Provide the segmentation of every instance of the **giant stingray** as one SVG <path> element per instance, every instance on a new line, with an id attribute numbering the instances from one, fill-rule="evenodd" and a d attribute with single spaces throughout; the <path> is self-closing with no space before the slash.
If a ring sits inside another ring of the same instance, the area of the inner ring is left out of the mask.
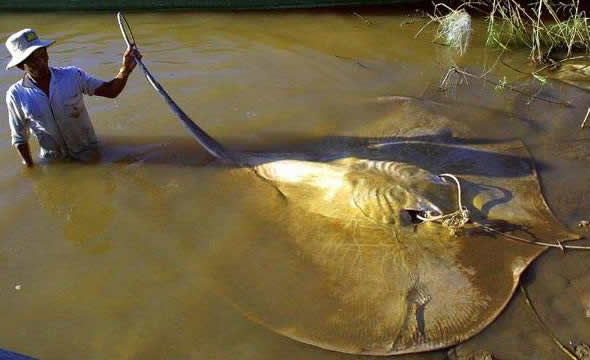
<path id="1" fill-rule="evenodd" d="M 465 340 L 482 330 L 496 318 L 512 297 L 523 270 L 546 249 L 526 242 L 561 241 L 577 238 L 562 227 L 552 214 L 542 195 L 534 164 L 524 144 L 518 141 L 470 141 L 468 137 L 454 137 L 440 131 L 448 125 L 438 117 L 416 115 L 405 118 L 398 136 L 326 144 L 302 153 L 255 153 L 229 150 L 208 135 L 180 109 L 140 61 L 148 79 L 169 104 L 196 140 L 222 164 L 264 181 L 264 185 L 276 189 L 286 206 L 268 215 L 288 219 L 281 222 L 291 236 L 275 241 L 288 241 L 293 254 L 281 259 L 257 256 L 267 244 L 254 244 L 246 252 L 250 265 L 240 267 L 220 285 L 223 293 L 247 316 L 288 337 L 327 349 L 349 353 L 383 355 L 428 351 L 450 346 Z M 460 180 L 461 204 L 469 211 L 471 220 L 455 233 L 435 222 L 419 220 L 427 216 L 451 213 L 459 208 L 459 188 L 442 173 L 454 174 Z M 399 96 L 393 100 L 400 106 L 424 101 Z M 268 271 L 278 273 L 269 280 L 260 275 Z M 315 220 L 302 223 L 303 217 Z M 461 129 L 468 136 L 469 130 Z"/>

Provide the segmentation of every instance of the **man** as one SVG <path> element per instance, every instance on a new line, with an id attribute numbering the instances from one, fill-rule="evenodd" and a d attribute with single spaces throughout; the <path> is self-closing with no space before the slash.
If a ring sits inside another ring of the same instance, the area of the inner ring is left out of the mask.
<path id="1" fill-rule="evenodd" d="M 11 86 L 7 92 L 6 97 L 12 141 L 25 165 L 29 167 L 34 166 L 27 139 L 31 130 L 40 144 L 40 159 L 70 159 L 86 161 L 97 158 L 98 142 L 84 103 L 82 94 L 116 98 L 124 88 L 130 74 L 136 66 L 135 57 L 142 58 L 136 48 L 128 48 L 124 53 L 121 67 L 115 78 L 107 82 L 94 78 L 81 69 L 74 67 L 57 68 L 49 67 L 47 50 L 55 41 L 42 41 L 32 29 L 24 29 L 10 36 L 6 42 L 6 46 L 12 57 L 5 69 L 9 69 L 15 66 L 24 71 L 23 78 Z"/>

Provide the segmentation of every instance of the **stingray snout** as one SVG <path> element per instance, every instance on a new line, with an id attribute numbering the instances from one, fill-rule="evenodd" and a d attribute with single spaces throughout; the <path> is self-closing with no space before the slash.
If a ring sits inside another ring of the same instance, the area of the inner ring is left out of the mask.
<path id="1" fill-rule="evenodd" d="M 427 210 L 407 209 L 403 209 L 400 214 L 401 224 L 404 225 L 415 225 L 423 223 L 428 218 L 441 216 L 443 214 L 438 210 Z"/>

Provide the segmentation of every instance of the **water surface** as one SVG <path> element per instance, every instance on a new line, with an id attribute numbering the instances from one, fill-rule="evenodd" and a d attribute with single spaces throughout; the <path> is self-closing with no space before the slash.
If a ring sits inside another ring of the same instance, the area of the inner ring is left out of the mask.
<path id="1" fill-rule="evenodd" d="M 249 256 L 239 244 L 256 241 L 279 254 L 283 232 L 268 221 L 280 207 L 263 188 L 227 169 L 208 165 L 212 159 L 197 146 L 138 71 L 134 72 L 123 94 L 115 100 L 89 97 L 85 101 L 103 147 L 103 162 L 91 166 L 75 163 L 44 165 L 24 170 L 10 144 L 6 115 L 0 123 L 0 320 L 0 347 L 46 359 L 353 359 L 362 357 L 329 352 L 285 338 L 249 320 L 220 294 L 218 284 L 239 269 L 239 259 Z M 477 23 L 471 50 L 461 59 L 448 48 L 431 44 L 432 31 L 414 38 L 423 22 L 411 23 L 405 13 L 361 13 L 363 18 L 345 10 L 337 12 L 262 12 L 234 13 L 172 12 L 127 14 L 146 63 L 189 116 L 222 142 L 233 148 L 270 151 L 295 149 L 325 136 L 361 136 L 394 135 L 401 130 L 388 126 L 396 114 L 383 98 L 392 95 L 414 96 L 454 104 L 446 116 L 481 129 L 482 137 L 523 139 L 537 161 L 546 198 L 560 220 L 574 230 L 576 222 L 590 216 L 588 150 L 588 132 L 577 129 L 586 111 L 587 93 L 557 82 L 541 93 L 574 101 L 576 108 L 565 108 L 530 99 L 525 96 L 494 91 L 494 86 L 473 80 L 446 95 L 437 90 L 441 78 L 454 60 L 478 73 L 496 63 L 498 52 L 484 49 L 479 33 L 484 24 Z M 58 40 L 49 52 L 52 66 L 78 65 L 101 79 L 111 79 L 118 71 L 123 44 L 113 13 L 21 13 L 0 13 L 0 38 L 30 26 L 43 38 Z M 590 264 L 587 254 L 550 251 L 537 262 L 527 281 L 531 297 L 560 340 L 590 341 L 590 320 L 584 316 L 590 304 Z M 465 350 L 489 350 L 502 359 L 564 359 L 518 295 L 494 324 L 463 346 Z M 0 94 L 22 75 L 19 70 L 0 71 Z M 506 61 L 526 71 L 526 51 L 507 54 Z M 498 64 L 493 76 L 517 81 L 522 75 Z M 447 351 L 398 358 L 444 359 Z M 273 281 L 273 263 L 264 274 Z M 3 47 L 0 57 L 7 62 L 9 56 Z M 210 269 L 230 269 L 220 275 Z M 6 114 L 4 102 L 0 103 L 0 114 Z"/>

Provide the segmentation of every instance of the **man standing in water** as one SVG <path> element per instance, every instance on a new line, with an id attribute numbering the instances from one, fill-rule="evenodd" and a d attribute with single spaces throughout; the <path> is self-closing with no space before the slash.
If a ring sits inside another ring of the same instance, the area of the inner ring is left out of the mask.
<path id="1" fill-rule="evenodd" d="M 32 29 L 24 29 L 10 36 L 6 42 L 6 46 L 12 57 L 5 69 L 9 69 L 15 66 L 24 71 L 23 78 L 11 86 L 7 92 L 6 97 L 12 141 L 26 166 L 34 166 L 28 143 L 30 129 L 35 134 L 40 146 L 40 158 L 45 159 L 70 159 L 88 161 L 98 159 L 98 142 L 83 99 L 82 94 L 116 98 L 124 88 L 130 74 L 136 66 L 135 57 L 142 58 L 136 48 L 128 48 L 124 53 L 121 67 L 115 78 L 107 82 L 92 77 L 83 70 L 76 67 L 49 68 L 47 48 L 56 41 L 42 41 Z"/>

